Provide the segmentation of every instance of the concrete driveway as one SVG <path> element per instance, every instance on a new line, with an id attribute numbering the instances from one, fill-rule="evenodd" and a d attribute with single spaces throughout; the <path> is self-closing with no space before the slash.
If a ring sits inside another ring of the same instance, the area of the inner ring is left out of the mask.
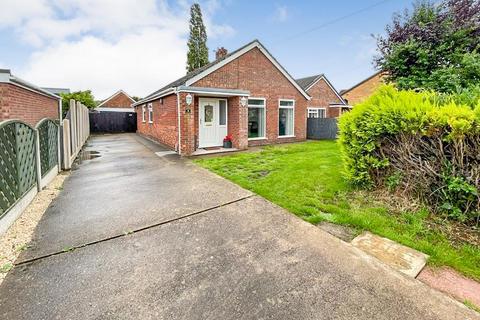
<path id="1" fill-rule="evenodd" d="M 92 136 L 88 149 L 100 152 L 100 157 L 84 161 L 69 177 L 59 198 L 54 201 L 37 228 L 32 248 L 22 254 L 0 288 L 0 319 L 414 319 L 479 319 L 478 315 L 462 305 L 416 281 L 392 270 L 348 244 L 297 218 L 267 201 L 172 154 L 153 143 L 132 134 Z"/>

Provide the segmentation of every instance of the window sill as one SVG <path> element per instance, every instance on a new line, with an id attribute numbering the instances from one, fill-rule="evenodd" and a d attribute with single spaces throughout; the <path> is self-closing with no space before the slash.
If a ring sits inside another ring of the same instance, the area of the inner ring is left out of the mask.
<path id="1" fill-rule="evenodd" d="M 153 121 L 150 121 L 147 123 L 152 124 L 153 124 Z"/>
<path id="2" fill-rule="evenodd" d="M 295 135 L 289 135 L 287 136 L 278 136 L 278 138 L 295 138 Z"/>
<path id="3" fill-rule="evenodd" d="M 263 140 L 267 140 L 267 138 L 265 137 L 258 137 L 256 138 L 248 138 L 248 141 Z"/>

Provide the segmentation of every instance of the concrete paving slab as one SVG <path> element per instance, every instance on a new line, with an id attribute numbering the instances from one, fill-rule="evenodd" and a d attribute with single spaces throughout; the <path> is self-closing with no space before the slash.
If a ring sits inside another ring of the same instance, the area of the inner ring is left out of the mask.
<path id="1" fill-rule="evenodd" d="M 384 263 L 397 270 L 411 277 L 416 277 L 425 265 L 428 259 L 428 255 L 408 247 L 404 246 L 389 239 L 378 236 L 369 232 L 365 232 L 352 240 L 351 244 L 356 247 L 375 257 Z"/>
<path id="2" fill-rule="evenodd" d="M 17 263 L 72 247 L 120 234 L 139 228 L 186 215 L 251 195 L 252 193 L 191 163 L 173 154 L 158 157 L 154 152 L 167 152 L 168 150 L 134 134 L 94 135 L 88 141 L 87 151 L 96 151 L 94 158 L 82 161 L 66 181 L 63 187 L 63 191 L 58 198 L 54 200 L 38 225 L 30 248 L 21 254 Z"/>
<path id="3" fill-rule="evenodd" d="M 451 268 L 442 267 L 444 268 L 434 268 L 426 267 L 418 274 L 417 279 L 436 289 L 448 294 L 463 302 L 463 301 L 467 300 L 480 308 L 480 283 L 477 282 L 471 279 L 466 278 Z"/>
<path id="4" fill-rule="evenodd" d="M 473 311 L 418 281 L 395 271 L 354 247 L 297 218 L 265 200 L 256 196 L 238 202 L 154 228 L 45 259 L 13 269 L 0 288 L 0 319 L 334 319 L 480 319 Z"/>
<path id="5" fill-rule="evenodd" d="M 352 228 L 340 225 L 325 221 L 321 221 L 317 226 L 321 229 L 342 240 L 347 242 L 351 242 L 355 237 L 356 235 L 356 231 Z"/>

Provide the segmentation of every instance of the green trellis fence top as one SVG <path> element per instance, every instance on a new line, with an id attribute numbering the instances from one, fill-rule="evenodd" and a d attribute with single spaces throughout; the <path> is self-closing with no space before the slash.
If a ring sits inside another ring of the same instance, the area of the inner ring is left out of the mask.
<path id="1" fill-rule="evenodd" d="M 29 125 L 21 121 L 15 120 L 8 120 L 0 123 L 0 218 L 20 199 L 30 190 L 36 186 L 37 177 L 36 174 L 36 138 L 35 129 Z"/>
<path id="2" fill-rule="evenodd" d="M 47 118 L 45 118 L 39 122 L 36 126 L 38 132 L 40 151 L 40 158 L 41 176 L 42 178 L 53 168 L 58 164 L 58 141 L 59 127 L 55 121 Z"/>

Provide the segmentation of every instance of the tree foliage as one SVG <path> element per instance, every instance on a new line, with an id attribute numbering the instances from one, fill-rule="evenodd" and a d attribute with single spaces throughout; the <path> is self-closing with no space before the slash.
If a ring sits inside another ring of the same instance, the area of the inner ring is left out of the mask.
<path id="1" fill-rule="evenodd" d="M 199 3 L 195 3 L 191 6 L 190 15 L 191 15 L 190 20 L 189 26 L 190 32 L 189 39 L 187 44 L 188 48 L 187 59 L 187 72 L 190 72 L 205 65 L 209 63 L 208 57 L 207 36 L 205 25 L 204 25 L 201 11 Z"/>
<path id="2" fill-rule="evenodd" d="M 78 91 L 70 93 L 64 93 L 60 94 L 62 98 L 62 108 L 64 113 L 66 113 L 69 109 L 69 104 L 71 99 L 73 99 L 80 102 L 88 108 L 92 109 L 96 107 L 96 103 L 93 95 L 91 91 L 92 90 L 86 90 L 84 91 Z"/>
<path id="3" fill-rule="evenodd" d="M 380 54 L 375 58 L 374 62 L 377 67 L 388 72 L 390 80 L 396 83 L 397 87 L 403 89 L 430 89 L 442 92 L 456 92 L 478 84 L 480 80 L 480 0 L 444 0 L 439 3 L 435 3 L 430 0 L 424 0 L 415 3 L 412 11 L 405 10 L 404 14 L 396 14 L 391 24 L 386 27 L 386 37 L 377 37 L 377 46 Z"/>

